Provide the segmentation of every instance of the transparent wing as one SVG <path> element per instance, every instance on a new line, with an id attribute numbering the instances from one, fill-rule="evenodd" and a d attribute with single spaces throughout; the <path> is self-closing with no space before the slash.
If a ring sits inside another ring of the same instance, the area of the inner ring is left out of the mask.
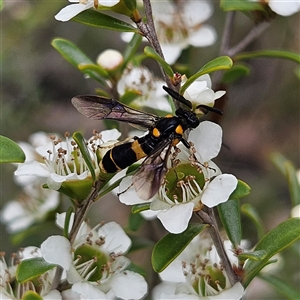
<path id="1" fill-rule="evenodd" d="M 80 113 L 89 118 L 98 120 L 105 119 L 111 119 L 129 123 L 137 125 L 148 129 L 154 127 L 156 123 L 160 118 L 158 116 L 137 110 L 125 105 L 121 103 L 116 100 L 98 96 L 92 95 L 82 95 L 74 97 L 71 101 L 74 106 Z"/>
<path id="2" fill-rule="evenodd" d="M 167 162 L 172 146 L 172 137 L 161 142 L 156 148 L 153 153 L 148 156 L 141 165 L 138 170 L 133 177 L 133 184 L 137 194 L 141 199 L 146 200 L 150 199 L 155 195 L 162 183 L 163 178 L 167 170 Z"/>

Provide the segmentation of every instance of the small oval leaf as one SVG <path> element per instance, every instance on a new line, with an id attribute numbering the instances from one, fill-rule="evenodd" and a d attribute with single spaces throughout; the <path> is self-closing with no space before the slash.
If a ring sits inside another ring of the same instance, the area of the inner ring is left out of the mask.
<path id="1" fill-rule="evenodd" d="M 284 299 L 294 300 L 296 299 L 300 299 L 300 294 L 299 289 L 295 289 L 294 287 L 287 283 L 282 280 L 282 279 L 275 276 L 271 274 L 261 274 L 259 277 L 259 278 L 264 280 L 270 284 L 278 293 L 284 296 Z"/>
<path id="2" fill-rule="evenodd" d="M 227 84 L 229 84 L 239 79 L 248 75 L 249 75 L 250 71 L 249 67 L 244 64 L 234 64 L 233 67 L 225 72 L 222 79 L 222 83 Z"/>
<path id="3" fill-rule="evenodd" d="M 90 77 L 102 83 L 106 83 L 105 82 L 102 77 L 99 76 L 98 72 L 90 71 L 89 69 L 85 70 L 81 70 L 79 66 L 90 65 L 94 65 L 94 62 L 73 43 L 65 39 L 59 38 L 57 38 L 53 40 L 51 44 L 64 58 L 67 61 L 76 68 L 80 70 L 85 74 Z"/>
<path id="4" fill-rule="evenodd" d="M 250 194 L 251 189 L 249 185 L 243 181 L 239 180 L 238 179 L 238 183 L 236 188 L 232 193 L 229 198 L 230 199 L 239 199 L 244 197 Z"/>
<path id="5" fill-rule="evenodd" d="M 286 158 L 280 153 L 272 153 L 271 155 L 271 159 L 274 164 L 281 172 L 286 178 L 288 182 L 289 189 L 291 201 L 294 207 L 295 206 L 300 204 L 300 185 L 297 176 L 297 172 L 294 166 L 291 161 Z"/>
<path id="6" fill-rule="evenodd" d="M 144 49 L 144 51 L 145 55 L 149 57 L 154 59 L 159 62 L 159 63 L 162 67 L 168 76 L 168 77 L 173 78 L 174 72 L 171 67 L 156 51 L 152 48 L 148 46 L 147 45 Z"/>
<path id="7" fill-rule="evenodd" d="M 265 232 L 263 223 L 258 213 L 251 204 L 247 203 L 248 204 L 243 204 L 241 207 L 241 212 L 249 218 L 253 223 L 256 228 L 258 236 L 258 237 L 260 240 L 263 236 Z"/>
<path id="8" fill-rule="evenodd" d="M 242 233 L 241 230 L 241 223 L 239 205 L 239 201 L 237 200 L 229 200 L 224 203 L 219 204 L 217 207 L 220 218 L 229 239 L 235 248 L 240 244 L 241 240 Z"/>
<path id="9" fill-rule="evenodd" d="M 263 57 L 270 58 L 280 58 L 290 60 L 300 64 L 300 55 L 297 53 L 288 51 L 280 50 L 259 50 L 255 51 L 247 52 L 237 54 L 233 59 L 236 61 L 252 58 L 259 58 Z"/>
<path id="10" fill-rule="evenodd" d="M 72 136 L 75 141 L 76 142 L 85 161 L 91 173 L 93 180 L 97 179 L 96 178 L 96 176 L 92 160 L 88 149 L 85 141 L 81 133 L 79 132 L 75 132 Z"/>
<path id="11" fill-rule="evenodd" d="M 21 163 L 25 161 L 25 154 L 21 148 L 17 143 L 6 137 L 0 135 L 0 163 Z"/>
<path id="12" fill-rule="evenodd" d="M 134 214 L 140 213 L 142 211 L 149 210 L 150 208 L 150 203 L 140 203 L 142 204 L 137 204 L 132 206 L 131 212 Z"/>
<path id="13" fill-rule="evenodd" d="M 151 259 L 153 268 L 155 272 L 161 272 L 186 248 L 193 238 L 205 229 L 206 225 L 201 224 L 191 223 L 185 231 L 179 234 L 172 234 L 170 233 L 166 235 L 155 245 L 153 250 Z"/>
<path id="14" fill-rule="evenodd" d="M 220 5 L 221 9 L 222 9 L 225 11 L 230 11 L 234 10 L 247 11 L 264 10 L 264 6 L 260 3 L 253 1 L 237 0 L 231 1 L 233 0 L 221 0 Z"/>
<path id="15" fill-rule="evenodd" d="M 185 91 L 196 79 L 205 74 L 220 70 L 226 70 L 231 68 L 233 64 L 233 63 L 230 57 L 226 56 L 221 56 L 212 60 L 203 66 L 200 70 L 190 77 L 188 79 L 181 88 L 180 90 L 180 94 L 184 95 L 183 94 Z"/>
<path id="16" fill-rule="evenodd" d="M 47 263 L 42 257 L 35 257 L 37 258 L 33 258 L 24 260 L 18 265 L 16 273 L 16 277 L 18 281 L 18 282 L 23 283 L 27 281 L 31 280 L 41 275 L 57 266 L 58 265 L 52 264 Z"/>
<path id="17" fill-rule="evenodd" d="M 108 29 L 113 30 L 124 32 L 135 32 L 139 33 L 140 31 L 136 28 L 131 25 L 130 24 L 115 18 L 109 15 L 101 13 L 95 10 L 86 10 L 75 16 L 72 20 L 86 25 Z"/>
<path id="18" fill-rule="evenodd" d="M 268 262 L 271 257 L 280 252 L 286 248 L 300 238 L 300 218 L 292 218 L 280 224 L 276 227 L 267 233 L 258 243 L 254 249 L 254 251 L 266 251 L 265 257 L 260 261 L 248 260 L 245 266 L 245 271 L 243 279 L 243 284 L 245 288 L 248 286 L 251 281 Z"/>

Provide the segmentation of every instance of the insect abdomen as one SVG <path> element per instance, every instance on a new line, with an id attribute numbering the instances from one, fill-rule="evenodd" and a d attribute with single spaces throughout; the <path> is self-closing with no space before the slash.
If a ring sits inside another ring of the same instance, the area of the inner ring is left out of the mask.
<path id="1" fill-rule="evenodd" d="M 100 164 L 102 171 L 108 173 L 114 173 L 119 171 L 131 165 L 140 159 L 146 157 L 152 151 L 155 146 L 150 136 L 148 135 L 141 138 L 137 138 L 132 142 L 130 142 L 118 145 L 109 150 L 104 156 Z"/>

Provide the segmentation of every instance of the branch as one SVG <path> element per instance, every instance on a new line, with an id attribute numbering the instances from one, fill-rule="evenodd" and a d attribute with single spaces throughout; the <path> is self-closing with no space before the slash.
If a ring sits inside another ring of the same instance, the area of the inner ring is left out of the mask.
<path id="1" fill-rule="evenodd" d="M 82 206 L 80 206 L 76 207 L 76 210 L 74 218 L 74 222 L 71 231 L 69 235 L 69 239 L 71 244 L 73 243 L 82 223 L 83 223 L 86 214 L 90 208 L 97 198 L 98 197 L 98 193 L 103 182 L 100 178 L 99 180 L 96 181 L 92 191 L 90 195 L 86 200 Z"/>
<path id="2" fill-rule="evenodd" d="M 224 244 L 222 240 L 218 229 L 216 220 L 213 211 L 214 210 L 210 208 L 207 213 L 202 210 L 201 210 L 196 213 L 203 223 L 210 225 L 207 229 L 209 233 L 216 248 L 218 254 L 221 260 L 227 275 L 232 286 L 239 281 L 238 277 L 236 275 L 233 270 L 232 265 L 230 261 L 224 248 Z"/>
<path id="3" fill-rule="evenodd" d="M 252 30 L 245 36 L 246 37 L 242 40 L 236 45 L 232 47 L 227 51 L 226 55 L 230 56 L 231 57 L 242 51 L 252 42 L 256 39 L 269 27 L 270 23 L 268 22 L 263 22 L 252 28 Z"/>
<path id="4" fill-rule="evenodd" d="M 143 0 L 146 18 L 146 23 L 145 23 L 141 20 L 138 22 L 136 22 L 137 27 L 139 28 L 142 33 L 156 52 L 164 59 L 164 56 L 157 35 L 153 19 L 152 10 L 150 0 Z M 170 79 L 166 74 L 160 64 L 159 63 L 159 67 L 163 76 L 165 81 L 169 87 L 173 89 L 174 88 Z"/>

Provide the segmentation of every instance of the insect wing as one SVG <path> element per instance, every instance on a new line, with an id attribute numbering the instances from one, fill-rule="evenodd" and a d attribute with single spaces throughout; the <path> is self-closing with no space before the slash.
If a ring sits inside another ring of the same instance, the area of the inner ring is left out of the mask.
<path id="1" fill-rule="evenodd" d="M 111 119 L 129 123 L 142 127 L 147 128 L 153 128 L 160 117 L 131 108 L 121 103 L 116 100 L 98 96 L 90 95 L 75 96 L 71 101 L 75 108 L 82 114 L 87 117 L 91 119 L 99 120 L 104 119 Z"/>
<path id="2" fill-rule="evenodd" d="M 171 150 L 172 146 L 172 138 L 165 140 L 158 145 L 154 152 L 149 155 L 141 165 L 138 170 L 133 177 L 133 185 L 139 198 L 146 200 L 150 199 L 155 195 L 162 183 L 163 177 L 167 171 L 167 160 Z"/>

